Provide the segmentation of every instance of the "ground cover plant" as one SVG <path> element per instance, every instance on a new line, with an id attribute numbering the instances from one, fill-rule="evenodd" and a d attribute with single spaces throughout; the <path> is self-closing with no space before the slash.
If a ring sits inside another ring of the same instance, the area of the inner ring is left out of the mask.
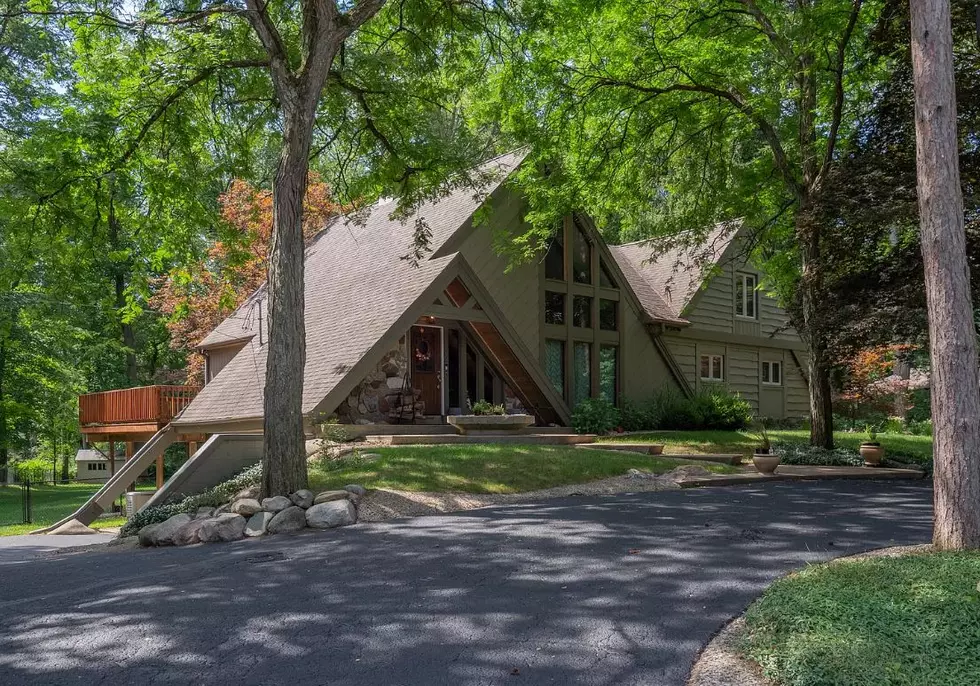
<path id="1" fill-rule="evenodd" d="M 776 582 L 746 612 L 747 633 L 741 647 L 745 656 L 757 662 L 767 676 L 782 686 L 860 685 L 865 686 L 973 686 L 980 675 L 980 552 L 949 552 L 841 561 L 814 566 Z"/>

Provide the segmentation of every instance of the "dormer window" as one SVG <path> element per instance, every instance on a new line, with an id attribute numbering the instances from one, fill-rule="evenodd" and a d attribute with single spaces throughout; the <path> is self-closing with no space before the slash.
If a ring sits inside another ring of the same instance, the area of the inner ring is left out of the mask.
<path id="1" fill-rule="evenodd" d="M 735 316 L 747 319 L 756 319 L 758 310 L 757 283 L 757 278 L 754 274 L 740 273 L 736 273 L 735 278 Z"/>

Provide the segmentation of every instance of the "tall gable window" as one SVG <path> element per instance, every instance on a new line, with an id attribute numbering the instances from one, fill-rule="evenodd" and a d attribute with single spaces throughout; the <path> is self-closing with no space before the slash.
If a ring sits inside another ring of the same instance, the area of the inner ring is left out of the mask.
<path id="1" fill-rule="evenodd" d="M 545 260 L 545 272 L 546 278 L 565 281 L 564 235 L 560 227 L 557 233 L 551 242 Z"/>
<path id="2" fill-rule="evenodd" d="M 757 284 L 757 278 L 754 274 L 740 273 L 736 273 L 735 278 L 735 315 L 742 318 L 751 319 L 756 319 L 758 309 Z"/>
<path id="3" fill-rule="evenodd" d="M 573 229 L 573 235 L 574 239 L 573 244 L 572 259 L 573 279 L 575 283 L 592 284 L 592 247 L 581 229 L 577 225 Z"/>
<path id="4" fill-rule="evenodd" d="M 616 403 L 620 392 L 621 319 L 623 303 L 611 257 L 580 217 L 570 216 L 565 218 L 544 259 L 544 277 L 539 297 L 543 303 L 543 323 L 540 359 L 552 386 L 572 409 L 585 398 L 603 397 Z"/>

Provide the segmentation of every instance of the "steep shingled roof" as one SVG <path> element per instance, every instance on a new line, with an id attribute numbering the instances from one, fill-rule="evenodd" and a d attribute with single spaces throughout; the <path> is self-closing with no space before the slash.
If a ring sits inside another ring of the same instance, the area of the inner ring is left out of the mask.
<path id="1" fill-rule="evenodd" d="M 305 283 L 307 357 L 303 401 L 303 414 L 311 412 L 450 265 L 456 254 L 422 260 L 417 268 L 402 257 L 409 252 L 416 221 L 424 220 L 431 232 L 430 246 L 434 252 L 469 220 L 481 205 L 519 165 L 527 153 L 517 152 L 496 158 L 479 167 L 480 174 L 490 172 L 494 178 L 477 191 L 471 188 L 454 190 L 437 201 L 425 204 L 406 222 L 389 217 L 396 207 L 395 200 L 378 203 L 354 220 L 338 217 L 306 248 Z M 245 346 L 197 396 L 174 423 L 185 424 L 217 422 L 258 417 L 262 415 L 267 346 L 259 338 L 259 301 L 261 305 L 263 331 L 267 332 L 267 292 L 263 286 L 201 342 L 201 347 L 212 347 L 228 342 L 247 340 Z"/>
<path id="2" fill-rule="evenodd" d="M 671 249 L 651 259 L 654 249 L 649 241 L 641 241 L 617 246 L 608 246 L 649 314 L 656 319 L 683 321 L 685 310 L 702 287 L 711 268 L 719 262 L 738 232 L 738 226 L 726 221 L 713 227 L 704 241 L 696 246 Z M 641 293 L 645 291 L 652 293 L 647 301 Z"/>

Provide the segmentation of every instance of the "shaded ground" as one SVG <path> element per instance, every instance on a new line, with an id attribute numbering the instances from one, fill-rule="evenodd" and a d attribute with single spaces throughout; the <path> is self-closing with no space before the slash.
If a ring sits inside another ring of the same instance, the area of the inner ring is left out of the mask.
<path id="1" fill-rule="evenodd" d="M 113 539 L 114 534 L 105 534 L 40 536 L 24 535 L 0 536 L 0 567 L 5 573 L 12 572 L 7 565 L 30 562 L 40 556 L 64 549 L 103 544 Z"/>
<path id="2" fill-rule="evenodd" d="M 352 527 L 344 530 L 191 548 L 138 551 L 112 550 L 55 556 L 32 563 L 0 566 L 0 671 L 3 683 L 277 684 L 282 683 L 383 684 L 683 684 L 696 654 L 718 628 L 748 605 L 772 580 L 807 563 L 877 547 L 927 541 L 931 525 L 931 494 L 927 484 L 866 482 L 791 483 L 568 499 Z"/>

